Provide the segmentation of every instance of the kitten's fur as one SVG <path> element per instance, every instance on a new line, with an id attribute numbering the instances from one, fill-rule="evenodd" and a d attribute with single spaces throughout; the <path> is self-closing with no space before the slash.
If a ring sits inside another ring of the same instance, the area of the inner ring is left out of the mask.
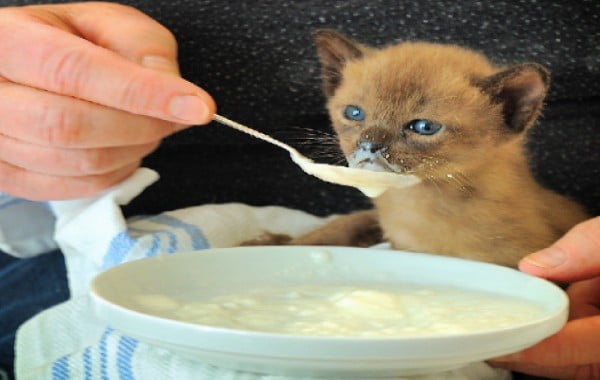
<path id="1" fill-rule="evenodd" d="M 539 115 L 549 84 L 549 74 L 542 65 L 529 63 L 503 68 L 495 67 L 481 54 L 457 46 L 415 42 L 408 42 L 379 49 L 366 47 L 332 30 L 321 30 L 314 34 L 323 74 L 323 86 L 332 123 L 339 138 L 341 148 L 351 165 L 381 168 L 418 175 L 422 180 L 420 184 L 404 189 L 391 189 L 373 200 L 377 210 L 355 213 L 338 219 L 318 230 L 294 240 L 293 244 L 369 245 L 382 239 L 376 228 L 381 227 L 384 239 L 397 249 L 442 254 L 514 266 L 524 255 L 551 244 L 575 224 L 588 217 L 579 205 L 539 185 L 532 176 L 524 149 L 524 137 Z M 406 127 L 414 119 L 429 119 L 445 126 L 437 134 L 428 136 L 419 135 Z M 365 121 L 350 121 L 343 116 L 346 105 L 360 106 L 365 112 Z"/>

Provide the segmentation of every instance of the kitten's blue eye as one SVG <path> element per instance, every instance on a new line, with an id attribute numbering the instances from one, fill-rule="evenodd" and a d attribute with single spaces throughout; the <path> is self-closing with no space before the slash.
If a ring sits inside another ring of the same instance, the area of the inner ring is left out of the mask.
<path id="1" fill-rule="evenodd" d="M 349 120 L 358 121 L 362 121 L 365 119 L 365 115 L 364 111 L 360 107 L 353 105 L 348 105 L 344 110 L 344 117 Z"/>
<path id="2" fill-rule="evenodd" d="M 438 133 L 442 129 L 442 125 L 426 119 L 418 119 L 412 121 L 408 123 L 407 127 L 414 132 L 423 135 L 432 135 Z"/>

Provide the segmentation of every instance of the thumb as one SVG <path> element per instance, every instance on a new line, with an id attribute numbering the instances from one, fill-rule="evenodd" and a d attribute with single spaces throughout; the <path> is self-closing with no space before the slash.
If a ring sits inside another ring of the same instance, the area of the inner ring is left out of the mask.
<path id="1" fill-rule="evenodd" d="M 549 247 L 531 254 L 522 259 L 519 265 L 519 269 L 530 274 L 556 281 L 570 282 L 600 276 L 600 217 L 596 217 L 576 225 L 554 244 Z"/>
<path id="2" fill-rule="evenodd" d="M 107 49 L 111 50 L 133 62 L 140 64 L 148 68 L 179 75 L 177 60 L 177 44 L 174 35 L 166 28 L 158 22 L 135 8 L 114 3 L 76 3 L 60 5 L 59 8 L 64 15 L 68 15 L 68 21 L 83 38 Z"/>

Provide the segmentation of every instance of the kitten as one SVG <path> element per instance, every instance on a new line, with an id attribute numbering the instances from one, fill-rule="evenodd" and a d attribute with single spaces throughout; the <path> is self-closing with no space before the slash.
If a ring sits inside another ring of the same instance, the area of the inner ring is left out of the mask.
<path id="1" fill-rule="evenodd" d="M 350 166 L 375 170 L 414 174 L 422 179 L 421 183 L 405 189 L 391 189 L 374 199 L 375 210 L 359 212 L 338 218 L 317 230 L 293 240 L 292 244 L 370 245 L 385 239 L 396 249 L 433 253 L 490 262 L 515 267 L 522 256 L 551 244 L 575 224 L 587 218 L 581 207 L 572 201 L 541 186 L 534 179 L 528 165 L 524 144 L 525 134 L 539 116 L 549 84 L 549 73 L 542 65 L 530 63 L 501 68 L 492 65 L 483 55 L 461 47 L 421 42 L 407 42 L 380 49 L 370 48 L 332 30 L 318 30 L 314 36 L 322 69 L 323 87 L 331 120 L 342 150 Z"/>

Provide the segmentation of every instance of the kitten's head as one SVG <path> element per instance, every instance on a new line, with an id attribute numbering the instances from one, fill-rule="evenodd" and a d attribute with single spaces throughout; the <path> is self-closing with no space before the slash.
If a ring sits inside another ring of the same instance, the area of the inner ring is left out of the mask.
<path id="1" fill-rule="evenodd" d="M 320 30 L 315 33 L 316 46 L 322 67 L 323 85 L 331 120 L 339 139 L 341 148 L 351 166 L 383 171 L 415 174 L 424 179 L 444 178 L 482 164 L 492 158 L 495 149 L 518 138 L 532 125 L 539 114 L 549 83 L 549 74 L 541 65 L 530 63 L 497 70 L 484 56 L 458 46 L 409 42 L 374 50 L 332 30 Z"/>

